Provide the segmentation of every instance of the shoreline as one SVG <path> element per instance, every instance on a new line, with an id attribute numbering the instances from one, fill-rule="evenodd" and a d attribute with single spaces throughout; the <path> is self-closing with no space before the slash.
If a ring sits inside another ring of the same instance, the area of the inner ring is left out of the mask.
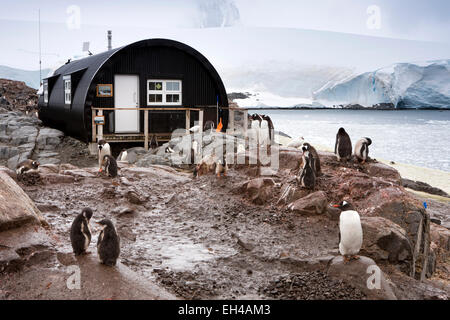
<path id="1" fill-rule="evenodd" d="M 448 194 L 450 194 L 450 172 L 424 167 L 403 163 L 396 162 L 392 165 L 390 160 L 379 158 L 375 158 L 379 162 L 395 168 L 400 174 L 402 178 L 410 179 L 411 180 L 424 182 L 432 186 L 443 190 Z M 292 139 L 287 137 L 281 131 L 281 136 L 278 132 L 275 136 L 278 142 L 282 145 L 286 147 Z M 450 198 L 434 195 L 428 193 L 407 189 L 415 193 L 420 192 L 421 195 L 427 195 L 431 196 L 437 200 L 440 201 L 450 202 Z M 333 152 L 330 148 L 322 145 L 315 145 L 315 147 L 318 151 Z"/>

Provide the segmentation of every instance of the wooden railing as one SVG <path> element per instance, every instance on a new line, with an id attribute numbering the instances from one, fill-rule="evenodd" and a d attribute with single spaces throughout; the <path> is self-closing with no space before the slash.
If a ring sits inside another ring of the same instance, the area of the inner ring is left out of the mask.
<path id="1" fill-rule="evenodd" d="M 189 134 L 191 115 L 191 111 L 199 111 L 199 118 L 200 134 L 203 130 L 204 109 L 199 107 L 189 108 L 191 107 L 171 107 L 141 108 L 134 107 L 128 108 L 102 108 L 92 107 L 92 142 L 95 143 L 99 140 L 103 139 L 103 124 L 96 124 L 94 120 L 96 116 L 103 116 L 103 111 L 111 111 L 136 110 L 144 112 L 144 133 L 130 134 L 125 134 L 115 133 L 108 135 L 113 137 L 142 136 L 143 134 L 144 140 L 144 146 L 146 150 L 148 150 L 149 140 L 149 111 L 185 111 L 186 115 L 186 119 L 185 124 L 187 132 Z M 246 132 L 248 125 L 248 113 L 247 109 L 230 107 L 228 108 L 224 107 L 220 109 L 229 111 L 228 129 L 234 132 L 235 126 L 235 119 L 234 112 L 243 112 L 243 128 Z M 214 106 L 206 106 L 209 107 L 216 107 Z"/>
<path id="2" fill-rule="evenodd" d="M 199 111 L 199 121 L 200 131 L 203 131 L 203 126 L 204 110 L 200 108 L 179 107 L 151 108 L 139 108 L 135 107 L 129 108 L 100 108 L 92 107 L 92 142 L 94 143 L 99 140 L 103 139 L 103 124 L 95 124 L 95 116 L 103 116 L 103 111 L 113 111 L 136 110 L 144 112 L 144 148 L 148 151 L 149 135 L 149 111 L 186 111 L 186 119 L 185 123 L 187 132 L 189 131 L 190 127 L 191 111 Z M 124 134 L 114 133 L 113 136 L 120 137 L 128 136 L 131 134 Z M 141 136 L 140 133 L 135 136 Z"/>

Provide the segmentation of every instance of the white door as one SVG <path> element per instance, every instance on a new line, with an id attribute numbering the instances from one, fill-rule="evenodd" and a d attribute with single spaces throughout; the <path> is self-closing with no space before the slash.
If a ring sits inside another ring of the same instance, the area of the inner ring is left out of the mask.
<path id="1" fill-rule="evenodd" d="M 114 75 L 115 87 L 114 99 L 115 103 L 115 108 L 128 108 L 139 107 L 139 76 L 135 75 Z M 115 133 L 135 133 L 139 132 L 139 110 L 115 110 Z"/>

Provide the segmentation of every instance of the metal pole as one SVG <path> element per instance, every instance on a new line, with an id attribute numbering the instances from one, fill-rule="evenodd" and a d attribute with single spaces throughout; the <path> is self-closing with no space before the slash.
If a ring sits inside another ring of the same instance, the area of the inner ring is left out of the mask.
<path id="1" fill-rule="evenodd" d="M 40 85 L 42 85 L 42 73 L 41 62 L 42 64 L 41 57 L 41 34 L 40 17 L 40 9 L 38 9 L 38 24 L 39 42 L 39 67 L 40 81 Z"/>

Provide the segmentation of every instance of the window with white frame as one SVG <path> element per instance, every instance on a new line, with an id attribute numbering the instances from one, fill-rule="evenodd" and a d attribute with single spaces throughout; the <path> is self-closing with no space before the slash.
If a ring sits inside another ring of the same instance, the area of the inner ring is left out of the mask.
<path id="1" fill-rule="evenodd" d="M 48 80 L 44 80 L 43 83 L 43 93 L 44 103 L 47 104 L 48 102 Z"/>
<path id="2" fill-rule="evenodd" d="M 70 75 L 68 76 L 64 76 L 63 80 L 64 82 L 64 98 L 65 104 L 71 104 L 71 79 Z"/>
<path id="3" fill-rule="evenodd" d="M 147 105 L 181 105 L 182 101 L 182 80 L 147 80 Z"/>

